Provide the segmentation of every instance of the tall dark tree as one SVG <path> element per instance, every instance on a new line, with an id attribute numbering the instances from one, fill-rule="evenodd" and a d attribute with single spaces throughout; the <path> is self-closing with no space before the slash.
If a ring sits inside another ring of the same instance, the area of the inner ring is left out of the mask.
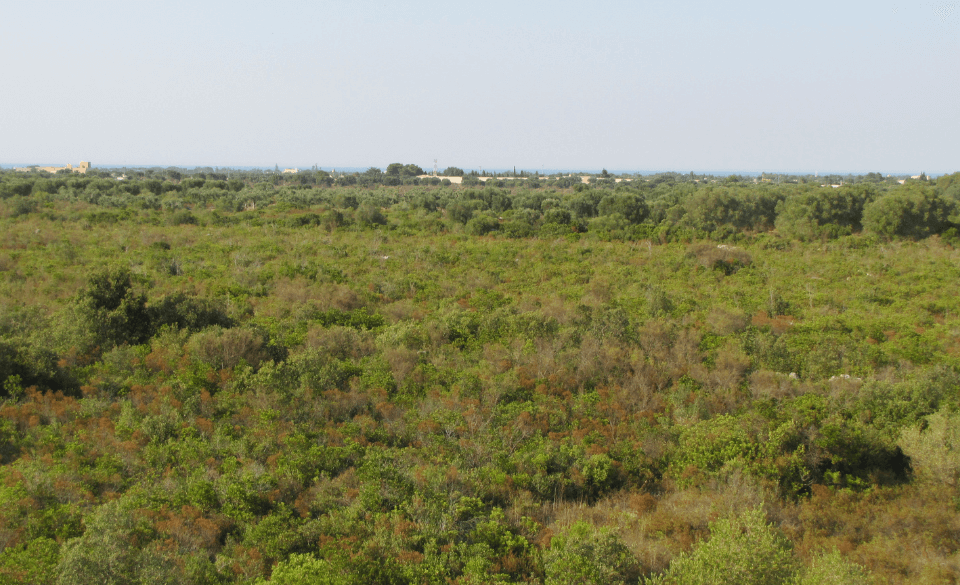
<path id="1" fill-rule="evenodd" d="M 134 292 L 131 274 L 127 268 L 114 268 L 94 275 L 90 278 L 88 286 L 79 295 L 78 301 L 81 314 L 85 319 L 90 330 L 94 332 L 98 344 L 104 349 L 111 346 L 143 343 L 149 337 L 151 330 L 145 295 Z"/>
<path id="2" fill-rule="evenodd" d="M 401 174 L 406 177 L 412 177 L 426 174 L 420 166 L 413 164 L 406 164 L 401 171 Z"/>

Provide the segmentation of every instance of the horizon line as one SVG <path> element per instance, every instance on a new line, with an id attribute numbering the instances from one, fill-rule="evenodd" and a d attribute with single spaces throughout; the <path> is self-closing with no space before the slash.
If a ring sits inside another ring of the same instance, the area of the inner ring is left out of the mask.
<path id="1" fill-rule="evenodd" d="M 809 175 L 821 176 L 830 175 L 863 175 L 871 173 L 879 173 L 884 176 L 891 176 L 925 174 L 929 177 L 945 175 L 960 171 L 915 171 L 841 170 L 815 170 L 811 171 L 797 170 L 710 169 L 704 170 L 650 169 L 630 169 L 602 167 L 598 169 L 586 168 L 548 168 L 501 167 L 466 167 L 457 167 L 466 174 L 477 171 L 500 173 L 513 172 L 515 168 L 517 172 L 548 174 L 567 173 L 600 174 L 605 170 L 610 174 L 627 174 L 652 175 L 668 173 L 722 176 L 774 174 L 802 176 Z M 91 163 L 91 169 L 117 170 L 126 169 L 167 169 L 172 168 L 190 170 L 204 168 L 209 168 L 224 171 L 263 170 L 270 171 L 279 165 L 260 166 L 256 165 L 200 165 L 118 164 L 95 165 Z M 317 165 L 318 170 L 364 171 L 370 168 L 386 169 L 377 166 Z M 24 164 L 0 163 L 0 170 L 29 167 L 56 166 L 40 163 Z M 312 171 L 314 164 L 304 167 L 288 166 L 284 168 L 297 168 L 301 171 Z M 426 174 L 430 174 L 431 170 L 425 169 Z"/>

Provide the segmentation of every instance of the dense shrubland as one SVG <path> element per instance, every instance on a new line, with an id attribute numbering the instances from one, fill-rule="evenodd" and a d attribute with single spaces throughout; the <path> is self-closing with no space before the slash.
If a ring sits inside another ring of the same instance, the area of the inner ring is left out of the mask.
<path id="1" fill-rule="evenodd" d="M 5 582 L 102 583 L 450 583 L 951 583 L 960 575 L 960 436 L 960 300 L 956 297 L 959 175 L 898 185 L 866 180 L 839 188 L 682 180 L 670 175 L 628 185 L 603 177 L 588 185 L 555 179 L 501 180 L 496 187 L 412 185 L 402 164 L 368 186 L 316 174 L 312 183 L 191 176 L 131 178 L 0 174 L 0 577 Z"/>

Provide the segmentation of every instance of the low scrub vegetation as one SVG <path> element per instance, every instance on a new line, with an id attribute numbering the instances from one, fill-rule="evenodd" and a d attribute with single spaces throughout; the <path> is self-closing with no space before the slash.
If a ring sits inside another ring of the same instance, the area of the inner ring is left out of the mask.
<path id="1" fill-rule="evenodd" d="M 958 425 L 960 414 L 960 253 L 956 249 L 958 180 L 853 183 L 839 188 L 682 180 L 669 176 L 631 183 L 499 180 L 497 187 L 414 184 L 402 164 L 385 184 L 314 175 L 311 182 L 169 175 L 117 181 L 105 177 L 0 174 L 0 581 L 39 583 L 835 583 L 952 583 L 960 576 Z"/>

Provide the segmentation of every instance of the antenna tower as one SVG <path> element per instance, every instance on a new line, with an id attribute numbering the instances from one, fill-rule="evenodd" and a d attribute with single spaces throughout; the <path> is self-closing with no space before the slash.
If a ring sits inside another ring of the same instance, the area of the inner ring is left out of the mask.
<path id="1" fill-rule="evenodd" d="M 434 159 L 434 163 L 433 172 L 434 177 L 436 177 L 438 175 L 437 164 L 437 159 Z"/>

